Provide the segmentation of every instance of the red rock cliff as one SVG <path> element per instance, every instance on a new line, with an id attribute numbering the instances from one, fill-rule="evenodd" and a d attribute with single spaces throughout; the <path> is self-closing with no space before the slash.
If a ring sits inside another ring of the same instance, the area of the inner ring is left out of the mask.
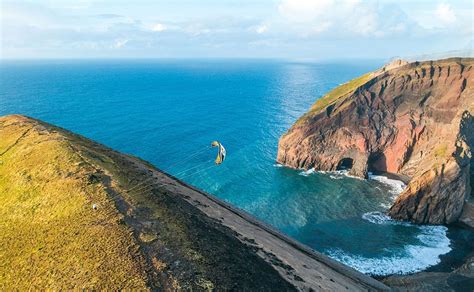
<path id="1" fill-rule="evenodd" d="M 344 167 L 350 168 L 350 174 L 366 178 L 369 170 L 401 174 L 411 178 L 410 182 L 388 212 L 392 217 L 420 223 L 442 224 L 454 222 L 460 216 L 465 199 L 470 193 L 470 146 L 474 144 L 473 118 L 471 114 L 474 108 L 473 59 L 454 58 L 445 60 L 409 63 L 397 61 L 377 71 L 355 79 L 333 90 L 314 104 L 310 111 L 300 118 L 280 140 L 277 161 L 289 167 L 322 170 L 334 170 Z"/>

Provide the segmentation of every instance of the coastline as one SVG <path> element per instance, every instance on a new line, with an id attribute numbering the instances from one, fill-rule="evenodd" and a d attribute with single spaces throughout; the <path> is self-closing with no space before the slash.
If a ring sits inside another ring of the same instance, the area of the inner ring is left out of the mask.
<path id="1" fill-rule="evenodd" d="M 444 273 L 448 274 L 460 268 L 471 261 L 474 256 L 474 243 L 473 246 L 473 252 L 465 254 L 461 256 L 457 255 L 454 260 L 451 255 L 457 253 L 456 246 L 455 246 L 447 253 L 439 256 L 440 262 L 437 264 L 430 266 L 419 272 L 405 274 L 401 275 L 395 274 L 384 276 L 374 276 L 374 278 L 381 280 L 398 277 L 401 279 L 414 276 L 418 274 L 431 273 Z M 454 238 L 450 238 L 450 246 L 456 245 L 455 241 L 471 242 L 474 238 L 474 234 L 470 234 L 474 229 L 470 226 L 461 222 L 456 222 L 445 226 L 448 228 L 448 233 L 454 229 L 465 231 L 466 235 L 470 239 Z M 410 177 L 399 174 L 377 171 L 373 171 L 371 175 L 382 176 L 392 180 L 397 180 L 404 183 L 407 186 L 410 181 Z"/>
<path id="2" fill-rule="evenodd" d="M 386 275 L 372 275 L 370 276 L 381 281 L 399 279 L 405 279 L 428 273 L 440 273 L 448 275 L 470 262 L 474 256 L 474 252 L 470 253 L 460 253 L 458 249 L 463 250 L 467 248 L 464 246 L 470 242 L 474 242 L 474 234 L 472 234 L 473 228 L 466 224 L 459 222 L 446 225 L 449 241 L 450 250 L 446 253 L 439 255 L 439 262 L 419 271 L 400 274 L 395 273 Z M 401 192 L 400 185 L 404 184 L 404 188 L 411 181 L 408 176 L 387 172 L 375 171 L 369 173 L 369 178 L 365 179 L 366 181 L 374 180 L 385 185 L 395 191 L 393 199 Z M 346 171 L 315 171 L 311 169 L 306 171 L 299 169 L 300 175 L 307 176 L 315 173 L 328 174 L 331 178 L 338 179 L 333 175 L 342 175 L 348 178 L 361 180 L 361 178 L 348 175 Z M 415 226 L 423 226 L 408 222 L 389 219 L 398 224 L 412 224 Z M 443 225 L 423 225 L 428 227 L 445 226 Z M 452 230 L 456 230 L 454 238 L 453 239 Z M 388 179 L 376 179 L 382 177 Z M 474 243 L 471 248 L 474 250 Z M 374 213 L 375 212 L 369 212 L 365 214 Z"/>
<path id="3" fill-rule="evenodd" d="M 451 238 L 449 235 L 451 250 L 447 253 L 439 256 L 440 262 L 434 265 L 430 266 L 423 270 L 418 272 L 403 274 L 394 274 L 382 276 L 373 276 L 374 278 L 383 282 L 391 286 L 405 289 L 409 286 L 414 286 L 410 289 L 420 289 L 424 286 L 429 287 L 437 290 L 438 286 L 431 286 L 430 282 L 435 283 L 446 281 L 452 277 L 459 277 L 459 271 L 471 269 L 471 265 L 474 261 L 474 244 L 472 244 L 472 252 L 459 255 L 458 249 L 459 241 L 464 244 L 470 242 L 474 242 L 474 234 L 472 234 L 473 228 L 470 226 L 461 222 L 456 222 L 446 226 L 448 229 L 448 233 L 454 229 L 462 230 L 457 233 L 464 233 L 465 238 Z M 410 178 L 406 176 L 387 172 L 374 171 L 372 175 L 382 176 L 392 180 L 398 180 L 406 185 L 410 182 Z M 465 281 L 472 282 L 469 277 L 463 280 Z M 448 284 L 442 284 L 448 286 Z"/>
<path id="4" fill-rule="evenodd" d="M 375 170 L 372 170 L 371 173 L 372 175 L 383 176 L 389 179 L 397 180 L 402 182 L 406 185 L 408 185 L 411 179 L 411 178 L 405 175 L 401 174 L 394 173 L 388 172 L 379 171 Z"/>

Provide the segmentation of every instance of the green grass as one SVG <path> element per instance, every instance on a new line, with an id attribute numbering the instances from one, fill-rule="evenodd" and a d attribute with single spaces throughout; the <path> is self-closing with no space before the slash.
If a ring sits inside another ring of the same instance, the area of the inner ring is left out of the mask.
<path id="1" fill-rule="evenodd" d="M 96 171 L 86 164 L 59 133 L 47 133 L 17 117 L 7 117 L 0 120 L 0 164 L 0 290 L 38 290 L 47 287 L 54 290 L 63 289 L 146 289 L 146 279 L 143 260 L 128 228 L 120 223 L 122 216 L 108 199 L 102 184 L 89 182 L 88 174 Z M 93 211 L 92 204 L 98 204 L 98 209 Z M 24 137 L 20 138 L 28 129 L 32 129 Z"/>
<path id="2" fill-rule="evenodd" d="M 280 287 L 284 290 L 292 291 L 292 286 L 281 277 L 275 269 L 257 255 L 253 247 L 242 244 L 233 231 L 203 213 L 183 198 L 189 189 L 185 187 L 164 187 L 159 179 L 150 182 L 152 166 L 136 158 L 121 154 L 94 142 L 54 126 L 21 116 L 7 116 L 0 119 L 0 290 L 68 290 L 72 289 L 101 290 L 145 290 L 152 288 L 163 290 L 212 290 L 214 286 L 224 290 L 238 289 L 253 291 L 260 287 Z M 145 186 L 131 191 L 138 184 Z M 97 210 L 92 209 L 93 203 L 98 206 Z"/>
<path id="3" fill-rule="evenodd" d="M 315 102 L 307 113 L 302 116 L 297 122 L 296 124 L 303 123 L 309 118 L 320 112 L 325 109 L 329 106 L 336 103 L 340 103 L 343 101 L 352 93 L 358 88 L 373 78 L 372 72 L 365 74 L 335 88 Z"/>

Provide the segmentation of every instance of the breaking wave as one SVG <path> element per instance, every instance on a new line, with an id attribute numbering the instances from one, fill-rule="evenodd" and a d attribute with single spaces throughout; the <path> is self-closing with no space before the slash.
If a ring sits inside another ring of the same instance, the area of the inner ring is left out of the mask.
<path id="1" fill-rule="evenodd" d="M 373 275 L 382 276 L 393 274 L 407 274 L 422 271 L 429 267 L 440 263 L 440 256 L 451 251 L 450 241 L 447 235 L 448 228 L 444 226 L 427 226 L 416 225 L 406 222 L 402 222 L 394 220 L 381 212 L 369 212 L 362 215 L 363 219 L 374 224 L 386 224 L 404 226 L 418 229 L 419 233 L 416 237 L 420 243 L 416 244 L 410 244 L 403 246 L 401 250 L 394 255 L 377 258 L 366 257 L 359 255 L 351 254 L 339 249 L 333 249 L 328 252 L 329 256 L 350 266 L 364 273 Z"/>
<path id="2" fill-rule="evenodd" d="M 302 171 L 298 174 L 304 176 L 308 176 L 314 173 L 315 173 L 315 169 L 314 168 L 310 168 L 312 169 L 309 169 L 305 171 Z"/>
<path id="3" fill-rule="evenodd" d="M 399 180 L 391 179 L 384 176 L 378 175 L 373 175 L 373 174 L 369 172 L 369 179 L 377 181 L 390 187 L 390 192 L 395 195 L 399 194 L 405 189 L 406 185 L 405 183 Z"/>

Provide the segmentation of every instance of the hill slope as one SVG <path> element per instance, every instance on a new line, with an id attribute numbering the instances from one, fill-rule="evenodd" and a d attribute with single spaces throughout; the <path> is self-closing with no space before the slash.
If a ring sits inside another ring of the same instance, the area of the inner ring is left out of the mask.
<path id="1" fill-rule="evenodd" d="M 243 290 L 344 290 L 359 291 L 388 289 L 384 285 L 307 248 L 277 232 L 245 213 L 234 208 L 159 171 L 144 161 L 117 152 L 67 131 L 30 118 L 16 115 L 0 118 L 0 230 L 0 290 L 23 289 L 114 289 L 169 290 L 183 289 L 204 290 L 215 288 L 222 290 L 238 289 Z"/>
<path id="2" fill-rule="evenodd" d="M 341 86 L 344 90 L 336 89 L 316 102 L 312 109 L 297 122 L 280 138 L 277 161 L 290 167 L 331 171 L 342 168 L 350 168 L 350 174 L 367 178 L 368 171 L 391 172 L 407 177 L 410 182 L 407 188 L 399 197 L 389 213 L 392 217 L 423 223 L 441 224 L 454 222 L 459 218 L 466 198 L 470 193 L 470 149 L 474 142 L 472 133 L 473 119 L 471 115 L 474 105 L 474 72 L 473 68 L 474 60 L 457 58 L 435 61 L 392 64 Z"/>

